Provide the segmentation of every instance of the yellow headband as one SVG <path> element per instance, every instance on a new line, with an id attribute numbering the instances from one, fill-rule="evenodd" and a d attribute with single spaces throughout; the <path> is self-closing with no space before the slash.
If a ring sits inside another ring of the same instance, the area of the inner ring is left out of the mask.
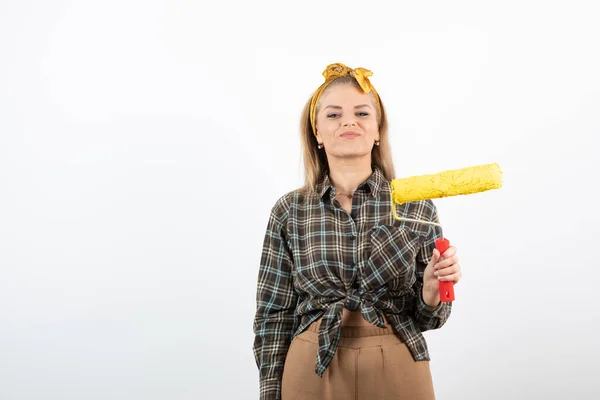
<path id="1" fill-rule="evenodd" d="M 377 92 L 367 77 L 374 75 L 371 71 L 363 68 L 352 69 L 341 63 L 329 64 L 322 74 L 325 78 L 325 82 L 316 90 L 311 99 L 310 110 L 310 118 L 313 134 L 316 134 L 316 107 L 321 95 L 327 86 L 337 78 L 348 76 L 352 76 L 357 81 L 364 93 L 369 93 L 372 89 L 374 96 L 375 96 L 380 118 L 381 116 L 381 106 L 379 97 Z"/>

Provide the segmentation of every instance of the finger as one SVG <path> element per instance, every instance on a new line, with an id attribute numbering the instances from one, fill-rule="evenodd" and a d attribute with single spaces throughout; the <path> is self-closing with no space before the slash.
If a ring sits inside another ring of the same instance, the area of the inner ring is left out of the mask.
<path id="1" fill-rule="evenodd" d="M 443 277 L 439 277 L 437 278 L 441 281 L 453 281 L 455 284 L 458 283 L 461 277 L 460 271 Z"/>
<path id="2" fill-rule="evenodd" d="M 439 260 L 440 256 L 440 255 L 439 251 L 435 248 L 434 247 L 431 259 L 429 264 L 434 266 Z"/>
<path id="3" fill-rule="evenodd" d="M 454 264 L 445 268 L 438 269 L 434 271 L 434 275 L 440 277 L 445 277 L 460 272 L 460 264 Z"/>
<path id="4" fill-rule="evenodd" d="M 456 254 L 457 250 L 455 246 L 450 246 L 443 254 L 442 253 L 440 258 L 443 259 L 441 260 L 451 257 Z"/>
<path id="5" fill-rule="evenodd" d="M 442 269 L 454 264 L 458 264 L 459 260 L 458 256 L 456 255 L 455 255 L 451 257 L 450 258 L 439 261 L 434 265 L 434 269 Z"/>
<path id="6" fill-rule="evenodd" d="M 440 257 L 440 258 L 436 264 L 436 266 L 441 266 L 445 267 L 454 263 L 457 263 L 459 259 L 458 255 L 455 254 L 451 256 L 444 258 L 445 257 Z"/>

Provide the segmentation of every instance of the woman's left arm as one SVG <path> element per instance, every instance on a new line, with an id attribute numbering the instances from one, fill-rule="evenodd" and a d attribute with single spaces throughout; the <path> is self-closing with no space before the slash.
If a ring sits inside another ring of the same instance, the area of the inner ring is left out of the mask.
<path id="1" fill-rule="evenodd" d="M 415 319 L 421 331 L 437 329 L 445 324 L 451 314 L 452 302 L 440 302 L 439 280 L 450 280 L 456 283 L 460 278 L 461 272 L 456 253 L 456 247 L 452 246 L 446 250 L 441 257 L 435 246 L 436 240 L 443 237 L 443 232 L 441 226 L 433 226 L 428 237 L 424 242 L 418 252 L 415 263 L 416 281 L 414 287 L 416 296 Z M 435 204 L 430 200 L 426 200 L 426 206 L 429 212 L 429 221 L 440 223 Z"/>

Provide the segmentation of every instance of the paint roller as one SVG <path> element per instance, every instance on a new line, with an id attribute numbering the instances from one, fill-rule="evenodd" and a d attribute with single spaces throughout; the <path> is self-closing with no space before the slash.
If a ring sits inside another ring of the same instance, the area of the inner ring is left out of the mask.
<path id="1" fill-rule="evenodd" d="M 396 211 L 396 204 L 401 204 L 416 201 L 453 196 L 473 194 L 502 187 L 502 171 L 497 163 L 487 164 L 446 171 L 434 174 L 415 176 L 391 180 L 391 190 L 392 210 L 394 219 L 440 226 L 440 223 L 399 217 Z M 439 281 L 440 301 L 445 302 L 455 301 L 454 283 L 450 281 Z M 451 246 L 448 238 L 437 238 L 435 245 L 441 255 Z"/>

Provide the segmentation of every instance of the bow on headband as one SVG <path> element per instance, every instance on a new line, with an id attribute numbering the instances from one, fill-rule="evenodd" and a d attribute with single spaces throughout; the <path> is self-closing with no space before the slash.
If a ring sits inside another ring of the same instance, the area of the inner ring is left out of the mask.
<path id="1" fill-rule="evenodd" d="M 341 63 L 329 64 L 322 74 L 325 78 L 325 82 L 315 91 L 311 100 L 310 111 L 310 119 L 313 133 L 316 133 L 316 108 L 319 99 L 326 87 L 332 82 L 338 78 L 349 76 L 353 77 L 357 82 L 364 93 L 368 93 L 372 90 L 375 96 L 380 116 L 381 114 L 381 107 L 378 94 L 368 78 L 368 77 L 374 75 L 370 70 L 363 68 L 352 69 Z"/>

